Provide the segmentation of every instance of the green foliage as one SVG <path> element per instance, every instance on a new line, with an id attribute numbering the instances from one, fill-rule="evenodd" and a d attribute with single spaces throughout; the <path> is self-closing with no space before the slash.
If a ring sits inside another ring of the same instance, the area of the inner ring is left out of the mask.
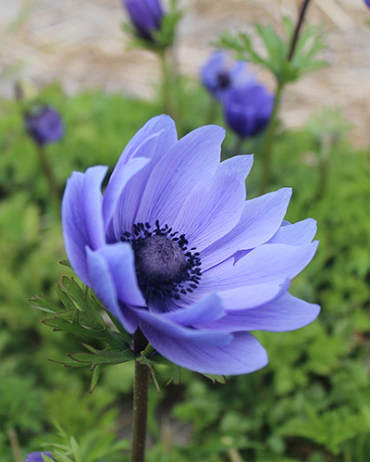
<path id="1" fill-rule="evenodd" d="M 272 166 L 273 182 L 271 189 L 292 185 L 294 193 L 286 218 L 293 222 L 312 216 L 318 221 L 319 250 L 311 264 L 292 284 L 292 292 L 299 297 L 322 304 L 322 313 L 315 323 L 296 332 L 282 333 L 260 332 L 256 334 L 268 351 L 271 363 L 258 373 L 237 377 L 209 378 L 183 370 L 168 368 L 162 358 L 152 359 L 160 394 L 152 387 L 150 399 L 151 418 L 149 425 L 153 444 L 148 451 L 148 462 L 201 460 L 207 462 L 238 460 L 262 461 L 359 462 L 370 460 L 370 385 L 368 364 L 370 324 L 369 310 L 370 296 L 370 222 L 368 214 L 370 199 L 370 163 L 368 153 L 355 150 L 347 141 L 347 124 L 337 111 L 326 110 L 314 118 L 299 132 L 282 131 L 277 139 Z M 7 435 L 8 429 L 15 429 L 24 455 L 40 448 L 41 443 L 49 442 L 65 461 L 104 462 L 129 461 L 127 439 L 116 445 L 115 436 L 121 433 L 121 423 L 130 415 L 133 374 L 132 361 L 105 369 L 92 396 L 86 392 L 94 369 L 93 388 L 103 364 L 127 359 L 129 338 L 112 324 L 96 300 L 72 278 L 69 268 L 56 263 L 65 257 L 59 218 L 49 213 L 47 185 L 41 177 L 33 145 L 23 132 L 19 103 L 5 101 L 0 110 L 0 220 L 1 236 L 0 257 L 0 451 L 3 462 L 14 462 Z M 93 164 L 105 164 L 112 168 L 125 144 L 146 120 L 157 113 L 156 105 L 94 91 L 66 98 L 57 85 L 44 90 L 42 98 L 60 110 L 66 122 L 67 134 L 61 143 L 49 146 L 48 154 L 62 185 L 73 169 L 82 170 Z M 207 95 L 193 83 L 185 82 L 179 109 L 181 135 L 200 125 L 207 119 Z M 261 160 L 256 156 L 255 165 L 247 181 L 248 196 L 253 197 L 258 189 Z M 55 439 L 49 424 L 56 420 L 67 431 Z M 30 307 L 27 298 L 38 293 L 31 300 L 43 313 Z M 65 368 L 47 359 L 70 365 L 87 367 Z M 167 419 L 174 424 L 170 432 L 162 422 Z M 148 361 L 150 351 L 140 360 Z M 42 315 L 48 319 L 42 325 Z"/>
<path id="2" fill-rule="evenodd" d="M 273 73 L 278 81 L 283 84 L 296 81 L 305 73 L 316 70 L 326 65 L 324 61 L 316 59 L 316 54 L 324 48 L 321 31 L 319 27 L 306 24 L 303 31 L 299 36 L 294 55 L 290 61 L 289 56 L 289 51 L 294 31 L 293 23 L 290 19 L 286 17 L 283 22 L 286 37 L 282 39 L 271 25 L 267 25 L 255 24 L 255 32 L 264 45 L 264 53 L 259 52 L 254 43 L 254 41 L 248 33 L 244 32 L 233 33 L 226 31 L 216 44 L 218 47 L 225 48 L 234 51 L 239 59 L 243 59 L 249 62 L 257 64 L 267 69 Z"/>

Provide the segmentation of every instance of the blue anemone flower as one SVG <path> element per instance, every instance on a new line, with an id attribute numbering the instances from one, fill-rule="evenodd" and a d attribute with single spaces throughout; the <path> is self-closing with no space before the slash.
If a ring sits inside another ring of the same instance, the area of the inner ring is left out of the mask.
<path id="1" fill-rule="evenodd" d="M 254 76 L 247 71 L 248 65 L 245 61 L 232 61 L 227 53 L 220 51 L 215 51 L 200 70 L 200 76 L 203 84 L 216 98 L 220 99 L 225 92 L 230 88 L 244 86 L 254 80 Z"/>
<path id="2" fill-rule="evenodd" d="M 138 36 L 149 41 L 154 42 L 153 32 L 160 30 L 161 24 L 164 14 L 162 6 L 159 0 L 123 0 L 123 3 L 128 13 Z"/>
<path id="3" fill-rule="evenodd" d="M 102 196 L 101 187 L 108 170 L 106 166 L 93 166 L 84 173 L 74 171 L 68 180 L 62 204 L 62 225 L 67 256 L 75 272 L 119 321 L 127 332 L 133 334 L 139 328 L 155 350 L 175 364 L 203 373 L 230 375 L 252 372 L 266 365 L 268 361 L 266 351 L 249 332 L 254 330 L 285 331 L 299 328 L 313 321 L 319 313 L 319 307 L 296 298 L 287 292 L 290 282 L 309 262 L 317 250 L 317 242 L 312 242 L 316 229 L 316 222 L 310 218 L 292 225 L 283 220 L 292 193 L 288 187 L 246 202 L 245 179 L 252 166 L 253 156 L 243 155 L 220 162 L 221 143 L 224 137 L 224 128 L 204 125 L 178 140 L 174 122 L 169 116 L 163 115 L 149 120 L 124 149 Z"/>
<path id="4" fill-rule="evenodd" d="M 52 456 L 50 452 L 32 452 L 34 453 L 29 453 L 26 458 L 25 462 L 44 462 L 44 460 L 42 456 L 43 455 L 50 457 L 53 460 L 55 460 Z"/>
<path id="5" fill-rule="evenodd" d="M 274 98 L 272 94 L 262 85 L 258 83 L 253 83 L 244 87 L 236 88 L 232 88 L 223 96 L 222 101 L 225 120 L 231 129 L 242 138 L 252 137 L 255 136 L 265 129 L 269 122 L 273 112 Z"/>
<path id="6" fill-rule="evenodd" d="M 25 115 L 25 127 L 27 132 L 35 142 L 37 145 L 42 146 L 48 143 L 59 141 L 63 136 L 65 131 L 63 122 L 61 116 L 56 110 L 49 106 L 40 106 Z"/>

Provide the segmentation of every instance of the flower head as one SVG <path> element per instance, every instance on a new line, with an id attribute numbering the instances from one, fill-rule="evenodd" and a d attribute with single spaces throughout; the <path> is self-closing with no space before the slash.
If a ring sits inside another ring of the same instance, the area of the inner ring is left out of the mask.
<path id="1" fill-rule="evenodd" d="M 39 146 L 43 146 L 44 144 L 58 141 L 64 136 L 64 126 L 60 115 L 52 108 L 48 106 L 38 107 L 25 115 L 25 127 L 27 132 Z"/>
<path id="2" fill-rule="evenodd" d="M 43 455 L 50 457 L 53 460 L 55 460 L 52 456 L 50 452 L 32 452 L 34 453 L 29 453 L 26 458 L 25 462 L 44 462 Z"/>
<path id="3" fill-rule="evenodd" d="M 246 202 L 245 179 L 252 166 L 252 156 L 242 155 L 220 162 L 220 147 L 225 131 L 217 126 L 200 127 L 179 140 L 171 117 L 162 115 L 151 119 L 134 137 L 125 148 L 109 180 L 103 197 L 100 188 L 109 167 L 103 166 L 90 167 L 85 173 L 74 172 L 67 183 L 62 205 L 62 221 L 66 252 L 73 269 L 85 284 L 93 289 L 100 300 L 132 335 L 139 327 L 155 350 L 174 363 L 197 372 L 228 375 L 252 372 L 266 365 L 267 357 L 265 350 L 249 332 L 255 330 L 283 331 L 299 328 L 313 321 L 319 313 L 319 307 L 295 298 L 287 292 L 290 280 L 308 264 L 317 249 L 317 242 L 311 242 L 316 230 L 315 221 L 310 219 L 294 224 L 283 221 L 291 194 L 288 187 Z"/>
<path id="4" fill-rule="evenodd" d="M 253 75 L 247 72 L 248 64 L 244 61 L 239 61 L 235 62 L 231 60 L 227 53 L 220 51 L 215 51 L 201 69 L 200 74 L 203 85 L 217 98 L 220 99 L 225 92 L 231 88 L 244 86 L 254 80 Z"/>
<path id="5" fill-rule="evenodd" d="M 370 8 L 370 0 L 364 0 L 366 5 Z"/>
<path id="6" fill-rule="evenodd" d="M 154 41 L 153 32 L 160 30 L 162 20 L 164 13 L 162 6 L 159 0 L 123 0 L 123 3 L 126 8 L 138 36 L 144 39 L 152 42 Z"/>
<path id="7" fill-rule="evenodd" d="M 266 128 L 272 115 L 274 100 L 273 96 L 262 84 L 254 83 L 243 87 L 230 89 L 224 96 L 222 100 L 225 120 L 233 131 L 243 138 L 251 137 L 256 135 Z"/>

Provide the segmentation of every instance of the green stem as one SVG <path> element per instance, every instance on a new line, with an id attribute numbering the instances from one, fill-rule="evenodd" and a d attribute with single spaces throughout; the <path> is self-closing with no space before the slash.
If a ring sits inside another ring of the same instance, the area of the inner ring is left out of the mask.
<path id="1" fill-rule="evenodd" d="M 231 154 L 231 156 L 236 156 L 241 154 L 241 149 L 243 144 L 245 140 L 246 139 L 239 136 L 237 136 Z"/>
<path id="2" fill-rule="evenodd" d="M 13 429 L 9 429 L 7 433 L 9 438 L 13 455 L 15 462 L 21 462 L 23 461 L 17 435 L 15 430 Z"/>
<path id="3" fill-rule="evenodd" d="M 44 146 L 37 145 L 37 153 L 41 169 L 47 181 L 51 200 L 55 212 L 59 217 L 60 211 L 60 204 L 59 189 L 57 181 L 50 163 Z"/>
<path id="4" fill-rule="evenodd" d="M 266 194 L 271 178 L 271 161 L 273 146 L 275 139 L 275 134 L 281 98 L 284 85 L 283 81 L 279 81 L 278 84 L 275 97 L 273 111 L 267 131 L 265 135 L 265 139 L 263 143 L 263 157 L 262 176 L 260 188 L 260 194 Z"/>
<path id="5" fill-rule="evenodd" d="M 147 425 L 148 405 L 149 376 L 150 372 L 149 368 L 137 361 L 135 363 L 135 372 L 133 412 L 133 434 L 132 443 L 131 462 L 145 462 L 145 449 Z M 138 355 L 147 347 L 148 342 L 139 328 L 134 335 L 134 350 Z"/>
<path id="6" fill-rule="evenodd" d="M 308 6 L 311 0 L 304 0 L 304 1 L 301 8 L 299 16 L 291 42 L 289 50 L 287 57 L 288 62 L 292 61 L 297 43 L 298 41 L 300 30 L 303 24 L 304 18 L 307 11 Z"/>
<path id="7" fill-rule="evenodd" d="M 175 87 L 174 62 L 170 63 L 168 56 L 169 53 L 174 53 L 173 49 L 166 48 L 162 49 L 158 52 L 160 57 L 162 70 L 162 86 L 161 90 L 162 96 L 162 103 L 163 113 L 170 115 L 173 119 L 176 116 L 175 111 L 175 95 L 174 93 Z M 173 59 L 170 61 L 174 61 L 174 57 Z"/>
<path id="8" fill-rule="evenodd" d="M 262 151 L 263 153 L 263 163 L 262 178 L 260 190 L 260 194 L 266 193 L 271 179 L 271 160 L 274 142 L 275 140 L 275 134 L 279 111 L 281 98 L 283 90 L 287 82 L 283 80 L 281 76 L 276 75 L 277 81 L 277 86 L 272 116 L 266 133 Z M 297 44 L 308 6 L 311 0 L 303 0 L 299 15 L 292 38 L 290 43 L 289 50 L 286 57 L 286 62 L 289 63 L 292 61 Z"/>

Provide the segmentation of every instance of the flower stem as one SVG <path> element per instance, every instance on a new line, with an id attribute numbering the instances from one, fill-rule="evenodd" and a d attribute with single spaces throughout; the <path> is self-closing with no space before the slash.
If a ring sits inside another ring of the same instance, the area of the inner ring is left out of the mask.
<path id="1" fill-rule="evenodd" d="M 148 405 L 149 376 L 150 372 L 149 368 L 136 360 L 135 365 L 134 398 L 133 407 L 133 436 L 132 443 L 131 462 L 145 462 L 145 449 L 147 425 Z M 139 354 L 147 347 L 148 342 L 139 328 L 134 335 L 134 351 Z"/>
<path id="2" fill-rule="evenodd" d="M 52 168 L 50 163 L 44 146 L 37 145 L 37 153 L 41 169 L 47 181 L 49 189 L 50 196 L 54 211 L 59 217 L 60 210 L 60 206 L 59 187 Z"/>
<path id="3" fill-rule="evenodd" d="M 271 178 L 271 161 L 273 146 L 275 139 L 275 134 L 281 97 L 284 86 L 283 82 L 279 80 L 275 96 L 273 112 L 270 121 L 265 137 L 263 145 L 263 157 L 262 176 L 260 188 L 260 194 L 266 194 Z"/>
<path id="4" fill-rule="evenodd" d="M 271 160 L 274 142 L 275 140 L 275 134 L 279 111 L 281 98 L 283 90 L 287 82 L 283 80 L 281 76 L 276 75 L 277 81 L 277 86 L 273 111 L 266 134 L 263 149 L 263 163 L 262 178 L 260 190 L 260 194 L 266 193 L 271 179 Z M 297 45 L 300 32 L 307 10 L 309 4 L 311 0 L 303 0 L 299 15 L 290 44 L 288 53 L 286 57 L 286 62 L 291 62 Z"/>
<path id="5" fill-rule="evenodd" d="M 176 77 L 174 69 L 175 64 L 174 51 L 172 48 L 166 48 L 159 51 L 162 69 L 162 86 L 161 90 L 162 98 L 162 105 L 163 113 L 170 115 L 173 118 L 175 118 L 176 112 L 175 104 L 176 95 L 174 94 L 175 90 L 175 81 Z M 171 62 L 170 62 L 168 54 L 171 54 Z"/>
<path id="6" fill-rule="evenodd" d="M 287 57 L 288 62 L 292 61 L 297 43 L 298 41 L 300 30 L 303 24 L 303 23 L 308 6 L 311 0 L 304 0 L 302 5 L 298 19 L 292 39 Z"/>

